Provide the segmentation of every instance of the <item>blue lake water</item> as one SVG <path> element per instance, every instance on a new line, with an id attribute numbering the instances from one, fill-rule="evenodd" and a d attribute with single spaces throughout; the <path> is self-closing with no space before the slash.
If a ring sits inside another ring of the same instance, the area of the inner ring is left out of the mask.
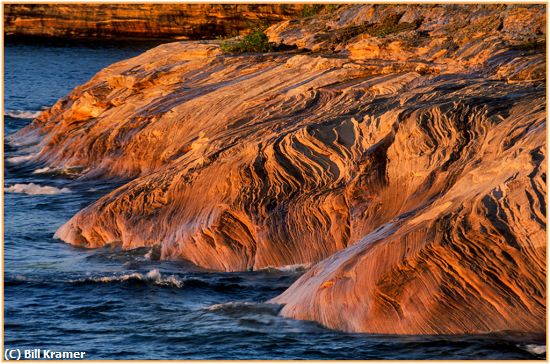
<path id="1" fill-rule="evenodd" d="M 107 247 L 95 251 L 76 248 L 52 238 L 55 230 L 78 211 L 113 188 L 115 184 L 105 181 L 80 181 L 69 176 L 34 173 L 40 166 L 9 162 L 10 158 L 24 155 L 30 152 L 5 142 L 4 197 L 5 204 L 4 329 L 5 348 L 24 349 L 36 348 L 69 351 L 86 351 L 86 359 L 543 359 L 545 338 L 512 333 L 478 336 L 396 336 L 341 333 L 325 329 L 314 323 L 285 319 L 277 315 L 279 307 L 262 303 L 282 292 L 304 272 L 299 269 L 271 270 L 240 273 L 219 273 L 205 271 L 184 262 L 161 262 L 152 260 L 148 248 L 125 251 Z M 7 136 L 29 123 L 36 112 L 51 105 L 102 68 L 116 61 L 136 55 L 154 45 L 150 43 L 78 43 L 48 42 L 40 44 L 8 42 L 5 46 L 5 100 L 4 131 Z M 28 194 L 34 192 L 45 192 L 34 185 L 54 187 L 48 194 Z"/>

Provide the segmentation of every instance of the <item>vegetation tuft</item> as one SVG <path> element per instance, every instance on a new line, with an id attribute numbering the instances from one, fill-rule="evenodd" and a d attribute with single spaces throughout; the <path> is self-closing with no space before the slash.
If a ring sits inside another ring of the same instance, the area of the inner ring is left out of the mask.
<path id="1" fill-rule="evenodd" d="M 230 53 L 238 53 L 255 52 L 259 53 L 264 52 L 271 52 L 277 50 L 277 47 L 275 43 L 269 42 L 268 37 L 264 34 L 265 27 L 255 26 L 249 34 L 245 35 L 242 39 L 238 40 L 231 40 L 223 41 L 220 46 L 222 51 Z"/>
<path id="2" fill-rule="evenodd" d="M 223 40 L 220 44 L 221 50 L 227 53 L 260 53 L 295 50 L 298 48 L 294 45 L 277 44 L 273 42 L 269 42 L 268 38 L 264 32 L 267 26 L 256 26 L 252 28 L 250 33 L 241 38 L 235 38 Z"/>

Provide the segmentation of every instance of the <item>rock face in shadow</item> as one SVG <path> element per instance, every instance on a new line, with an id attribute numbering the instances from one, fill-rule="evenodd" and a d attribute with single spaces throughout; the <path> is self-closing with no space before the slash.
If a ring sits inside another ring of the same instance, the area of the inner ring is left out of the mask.
<path id="1" fill-rule="evenodd" d="M 270 24 L 301 15 L 303 5 L 296 4 L 151 4 L 4 4 L 4 31 L 6 35 L 81 38 L 113 38 L 118 37 L 135 38 L 161 38 L 178 37 L 194 39 L 211 38 L 218 36 L 235 35 L 246 31 L 253 25 Z"/>
<path id="2" fill-rule="evenodd" d="M 507 330 L 544 333 L 546 306 L 546 124 L 545 55 L 536 38 L 524 33 L 525 26 L 543 30 L 544 6 L 423 6 L 385 7 L 348 6 L 299 21 L 303 39 L 316 32 L 307 47 L 320 52 L 224 55 L 215 43 L 178 42 L 162 45 L 137 57 L 110 66 L 79 87 L 10 139 L 39 140 L 39 152 L 33 161 L 55 168 L 82 168 L 82 178 L 123 178 L 131 181 L 88 206 L 59 229 L 56 236 L 69 243 L 92 248 L 113 242 L 129 248 L 159 245 L 161 259 L 186 259 L 210 269 L 230 271 L 296 264 L 314 264 L 308 272 L 273 302 L 285 304 L 281 314 L 294 318 L 317 321 L 328 327 L 353 332 L 416 334 L 480 333 Z M 354 51 L 360 39 L 371 42 L 400 42 L 401 48 L 386 48 L 383 59 Z M 288 22 L 272 26 L 267 32 L 273 41 L 293 44 L 296 23 Z M 456 45 L 441 53 L 439 36 Z M 438 26 L 464 25 L 459 32 L 449 33 Z M 366 14 L 359 26 L 350 14 Z M 418 19 L 401 13 L 402 9 L 424 16 Z M 318 24 L 325 24 L 327 36 L 317 32 Z M 418 37 L 429 43 L 414 48 Z M 488 16 L 488 29 L 478 24 Z M 400 49 L 408 49 L 414 56 L 404 56 Z M 445 19 L 452 11 L 462 15 Z"/>

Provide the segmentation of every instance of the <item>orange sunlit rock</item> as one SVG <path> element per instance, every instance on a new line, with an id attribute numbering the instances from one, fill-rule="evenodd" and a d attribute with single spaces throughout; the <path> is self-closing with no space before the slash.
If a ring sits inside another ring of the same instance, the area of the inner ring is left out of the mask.
<path id="1" fill-rule="evenodd" d="M 545 35 L 524 33 L 523 25 L 543 32 L 544 6 L 350 5 L 315 17 L 276 24 L 266 32 L 272 40 L 319 51 L 311 53 L 224 54 L 215 42 L 179 42 L 162 45 L 139 56 L 107 67 L 20 132 L 19 137 L 40 133 L 42 150 L 35 159 L 56 167 L 87 167 L 83 178 L 122 178 L 131 180 L 84 209 L 58 230 L 57 236 L 68 243 L 93 248 L 116 242 L 126 249 L 159 245 L 162 259 L 186 259 L 203 267 L 227 272 L 293 264 L 314 264 L 310 270 L 273 302 L 285 304 L 281 314 L 294 318 L 317 321 L 328 327 L 351 332 L 414 334 L 480 333 L 508 330 L 544 333 L 546 308 L 546 123 L 545 54 L 536 43 Z"/>

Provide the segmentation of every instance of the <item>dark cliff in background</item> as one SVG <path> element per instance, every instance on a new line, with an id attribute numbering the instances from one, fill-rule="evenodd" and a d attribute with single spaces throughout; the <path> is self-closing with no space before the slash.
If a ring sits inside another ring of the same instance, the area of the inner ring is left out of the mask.
<path id="1" fill-rule="evenodd" d="M 67 38 L 113 38 L 117 37 L 136 38 L 169 38 L 173 37 L 194 39 L 209 38 L 243 33 L 255 25 L 271 24 L 298 16 L 302 13 L 304 5 L 296 4 L 4 4 L 4 36 L 41 36 Z"/>

